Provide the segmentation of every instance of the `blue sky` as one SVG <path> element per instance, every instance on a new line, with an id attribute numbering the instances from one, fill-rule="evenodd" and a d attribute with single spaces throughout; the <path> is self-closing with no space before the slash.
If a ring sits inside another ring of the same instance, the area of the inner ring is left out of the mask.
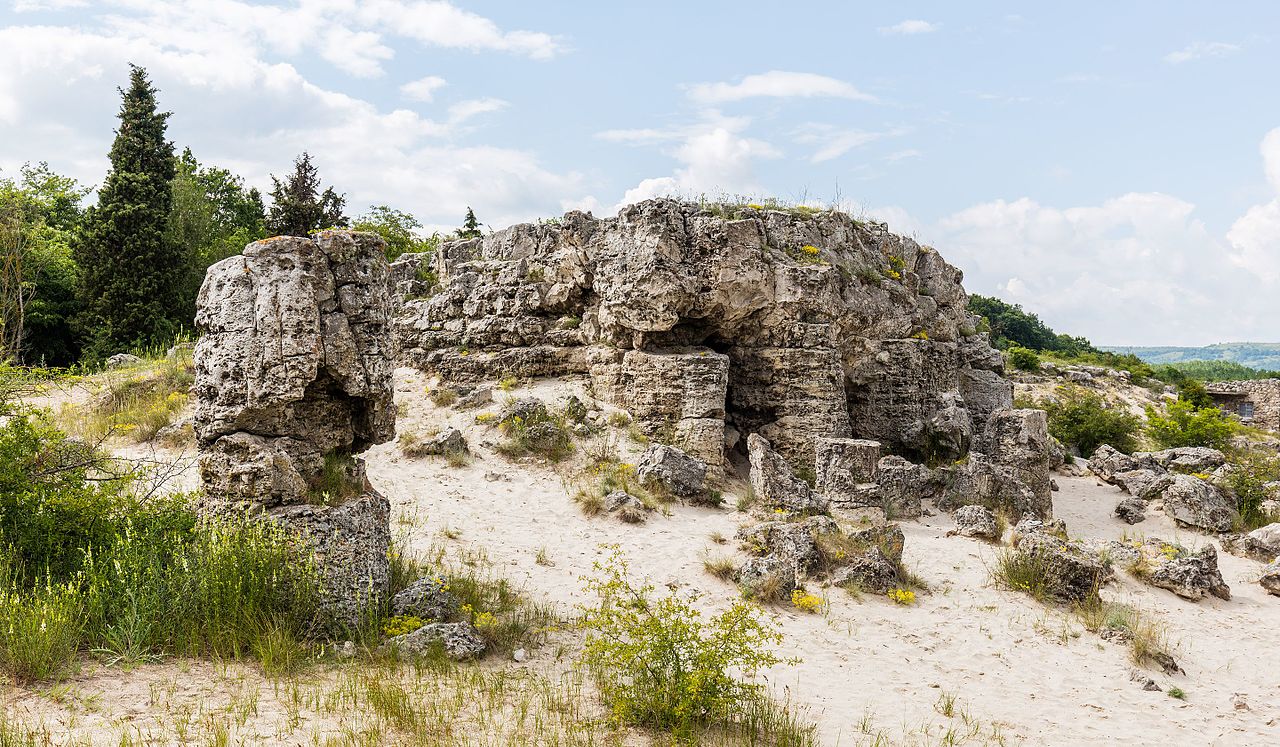
<path id="1" fill-rule="evenodd" d="M 170 137 L 207 162 L 229 167 L 261 187 L 305 147 L 357 212 L 376 202 L 411 211 L 432 227 L 453 228 L 468 204 L 494 228 L 579 207 L 607 216 L 621 203 L 659 194 L 746 194 L 839 205 L 931 243 L 966 273 L 966 287 L 1021 303 L 1056 327 L 1107 344 L 1200 344 L 1230 340 L 1277 340 L 1280 292 L 1280 102 L 1274 92 L 1280 5 L 1272 2 L 888 3 L 549 3 L 314 0 L 302 2 L 18 0 L 0 8 L 0 168 L 11 174 L 23 161 L 43 160 L 92 184 L 102 179 L 127 60 L 148 67 L 172 116 Z"/>

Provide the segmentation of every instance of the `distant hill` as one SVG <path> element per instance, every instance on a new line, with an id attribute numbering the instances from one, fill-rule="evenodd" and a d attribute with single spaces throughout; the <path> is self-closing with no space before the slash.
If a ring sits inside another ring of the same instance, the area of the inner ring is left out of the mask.
<path id="1" fill-rule="evenodd" d="M 1253 369 L 1270 370 L 1280 370 L 1280 343 L 1266 343 L 1239 342 L 1235 343 L 1222 343 L 1201 347 L 1163 347 L 1159 346 L 1139 347 L 1104 347 L 1100 349 L 1123 354 L 1132 354 L 1150 364 L 1182 363 L 1192 361 L 1226 361 L 1236 363 Z"/>

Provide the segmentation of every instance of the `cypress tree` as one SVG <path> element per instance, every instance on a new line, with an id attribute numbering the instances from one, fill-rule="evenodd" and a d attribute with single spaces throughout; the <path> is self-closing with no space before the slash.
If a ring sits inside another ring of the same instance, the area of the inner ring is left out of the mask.
<path id="1" fill-rule="evenodd" d="M 157 112 L 156 90 L 151 84 L 144 69 L 131 64 L 129 90 L 121 90 L 120 125 L 110 152 L 111 168 L 98 195 L 97 205 L 87 210 L 84 229 L 76 248 L 76 261 L 81 271 L 81 292 L 85 310 L 78 325 L 87 342 L 86 353 L 95 359 L 131 347 L 164 343 L 190 321 L 181 314 L 180 290 L 184 274 L 182 250 L 166 237 L 172 202 L 171 184 L 175 174 L 174 145 L 165 139 L 168 112 Z"/>
<path id="2" fill-rule="evenodd" d="M 457 232 L 458 236 L 465 239 L 481 237 L 482 233 L 479 228 L 479 222 L 472 208 L 468 206 L 463 225 L 461 229 Z"/>
<path id="3" fill-rule="evenodd" d="M 283 183 L 273 175 L 272 204 L 267 223 L 268 230 L 276 235 L 308 236 L 312 231 L 336 227 L 347 227 L 348 219 L 343 213 L 346 200 L 329 186 L 320 192 L 320 177 L 308 153 L 304 151 L 294 162 L 294 170 Z"/>

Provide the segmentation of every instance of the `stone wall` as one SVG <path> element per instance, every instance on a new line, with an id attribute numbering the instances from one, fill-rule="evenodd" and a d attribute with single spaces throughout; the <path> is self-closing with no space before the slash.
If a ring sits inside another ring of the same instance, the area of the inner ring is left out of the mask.
<path id="1" fill-rule="evenodd" d="M 1011 406 L 1011 386 L 1003 376 L 1003 361 L 967 313 L 961 273 L 929 248 L 842 213 L 731 208 L 657 199 L 626 207 L 615 218 L 599 219 L 575 211 L 556 222 L 518 225 L 479 239 L 444 243 L 434 259 L 438 285 L 423 288 L 420 257 L 401 257 L 392 269 L 400 309 L 394 324 L 406 363 L 451 380 L 472 381 L 509 374 L 540 376 L 587 374 L 604 397 L 626 405 L 633 390 L 645 393 L 644 426 L 674 418 L 697 437 L 698 449 L 714 466 L 715 434 L 762 434 L 794 464 L 813 464 L 817 438 L 873 438 L 892 451 L 923 459 L 960 457 L 994 411 Z M 722 367 L 727 359 L 723 412 L 703 406 L 708 398 L 718 401 Z M 703 379 L 698 359 L 715 360 L 716 375 Z M 664 381 L 648 382 L 635 374 L 643 368 Z M 664 361 L 665 366 L 645 368 L 641 361 Z"/>
<path id="2" fill-rule="evenodd" d="M 203 491 L 212 511 L 237 506 L 260 512 L 302 534 L 316 552 L 325 583 L 324 622 L 354 627 L 364 605 L 386 593 L 389 534 L 389 502 L 370 487 L 357 453 L 394 437 L 393 371 L 394 340 L 389 327 L 391 304 L 383 242 L 377 235 L 327 230 L 314 238 L 278 237 L 250 244 L 243 253 L 210 267 L 199 295 L 196 323 L 202 335 L 195 346 L 196 396 L 195 426 Z"/>
<path id="3" fill-rule="evenodd" d="M 1280 431 L 1280 379 L 1263 379 L 1257 380 L 1219 382 L 1206 383 L 1206 389 L 1218 406 L 1231 413 L 1241 415 L 1243 419 L 1255 426 L 1275 431 Z M 1246 417 L 1241 405 L 1247 404 L 1252 406 L 1252 415 Z"/>

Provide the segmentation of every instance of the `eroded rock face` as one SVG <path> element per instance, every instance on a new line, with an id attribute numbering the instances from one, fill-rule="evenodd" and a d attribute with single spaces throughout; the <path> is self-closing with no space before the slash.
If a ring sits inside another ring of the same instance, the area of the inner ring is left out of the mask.
<path id="1" fill-rule="evenodd" d="M 1147 577 L 1148 584 L 1173 591 L 1178 596 L 1195 601 L 1209 595 L 1225 600 L 1230 600 L 1230 590 L 1219 572 L 1216 549 L 1211 545 L 1207 545 L 1194 552 L 1177 552 L 1173 554 L 1157 556 L 1155 565 Z"/>
<path id="2" fill-rule="evenodd" d="M 196 323 L 202 335 L 194 350 L 196 407 L 194 424 L 204 493 L 212 509 L 241 504 L 299 531 L 315 551 L 324 585 L 323 622 L 354 628 L 364 607 L 387 593 L 390 504 L 368 485 L 361 461 L 351 456 L 394 436 L 393 383 L 394 342 L 389 327 L 391 306 L 382 240 L 371 234 L 327 230 L 314 238 L 278 237 L 250 244 L 242 254 L 210 267 L 199 295 Z"/>
<path id="3" fill-rule="evenodd" d="M 976 505 L 969 505 L 958 508 L 952 515 L 956 525 L 955 533 L 962 536 L 993 540 L 1000 539 L 1000 531 L 996 516 L 987 508 Z"/>
<path id="4" fill-rule="evenodd" d="M 1164 511 L 1178 523 L 1212 532 L 1226 532 L 1232 528 L 1236 507 L 1233 500 L 1207 481 L 1192 476 L 1179 474 L 1175 476 L 1172 483 L 1163 491 Z"/>
<path id="5" fill-rule="evenodd" d="M 616 218 L 599 219 L 574 211 L 555 223 L 517 225 L 483 238 L 445 243 L 436 256 L 437 289 L 424 286 L 421 257 L 401 258 L 394 272 L 400 312 L 394 326 L 407 363 L 452 380 L 475 381 L 507 374 L 541 376 L 589 374 L 598 394 L 633 412 L 643 429 L 676 428 L 675 442 L 718 474 L 726 433 L 760 434 L 794 465 L 812 466 L 818 438 L 866 438 L 913 458 L 957 459 L 984 429 L 991 413 L 1011 406 L 1011 386 L 1003 376 L 1004 360 L 973 327 L 959 273 L 933 250 L 841 213 L 709 207 L 660 198 L 623 208 Z"/>
<path id="6" fill-rule="evenodd" d="M 791 466 L 784 457 L 772 449 L 770 443 L 758 434 L 752 434 L 748 439 L 750 466 L 750 483 L 756 496 L 767 505 L 795 512 L 825 512 L 830 502 L 824 495 L 815 492 L 807 482 L 796 476 Z"/>

